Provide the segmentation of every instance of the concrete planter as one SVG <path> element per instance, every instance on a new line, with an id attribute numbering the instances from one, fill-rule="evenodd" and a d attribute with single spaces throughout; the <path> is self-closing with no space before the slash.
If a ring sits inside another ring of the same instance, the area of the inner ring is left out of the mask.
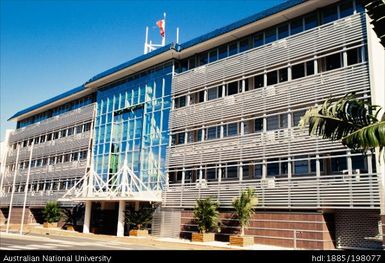
<path id="1" fill-rule="evenodd" d="M 129 231 L 129 236 L 147 236 L 149 235 L 148 230 L 144 229 L 146 230 L 140 230 L 134 229 Z"/>
<path id="2" fill-rule="evenodd" d="M 66 228 L 66 230 L 71 231 L 75 231 L 75 229 L 73 225 L 67 225 Z"/>
<path id="3" fill-rule="evenodd" d="M 242 247 L 254 245 L 254 237 L 252 236 L 230 236 L 230 245 L 238 246 L 242 246 Z"/>
<path id="4" fill-rule="evenodd" d="M 58 223 L 56 222 L 51 223 L 45 222 L 43 224 L 44 229 L 45 228 L 57 228 L 58 227 Z"/>
<path id="5" fill-rule="evenodd" d="M 215 241 L 215 234 L 213 233 L 192 233 L 192 242 L 208 242 Z"/>

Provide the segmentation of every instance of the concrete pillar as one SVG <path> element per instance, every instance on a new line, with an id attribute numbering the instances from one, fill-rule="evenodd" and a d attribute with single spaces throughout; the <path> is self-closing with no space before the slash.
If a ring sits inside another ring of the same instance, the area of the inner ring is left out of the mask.
<path id="1" fill-rule="evenodd" d="M 89 233 L 90 231 L 91 214 L 92 202 L 93 201 L 86 201 L 85 204 L 85 213 L 84 218 L 83 233 Z"/>
<path id="2" fill-rule="evenodd" d="M 117 231 L 117 236 L 120 237 L 124 236 L 124 213 L 126 202 L 124 200 L 120 200 L 119 203 L 118 214 Z"/>

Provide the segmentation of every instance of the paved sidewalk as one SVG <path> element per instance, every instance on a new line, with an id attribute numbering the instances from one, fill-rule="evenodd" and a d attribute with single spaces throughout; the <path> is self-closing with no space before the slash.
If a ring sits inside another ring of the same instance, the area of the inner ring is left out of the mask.
<path id="1" fill-rule="evenodd" d="M 44 228 L 41 226 L 34 226 L 24 232 L 24 235 L 13 233 L 6 234 L 4 231 L 0 232 L 0 235 L 8 235 L 17 236 L 24 239 L 28 238 L 32 240 L 37 237 L 56 236 L 80 238 L 102 241 L 113 241 L 128 244 L 135 244 L 156 247 L 161 247 L 172 250 L 176 249 L 189 250 L 292 250 L 289 248 L 256 244 L 252 246 L 246 247 L 230 246 L 229 243 L 216 241 L 212 242 L 191 242 L 190 240 L 173 238 L 164 238 L 151 236 L 145 237 L 136 237 L 128 236 L 120 237 L 108 235 L 96 234 L 91 234 L 93 233 L 86 234 L 73 231 L 69 231 L 56 228 L 54 229 Z"/>

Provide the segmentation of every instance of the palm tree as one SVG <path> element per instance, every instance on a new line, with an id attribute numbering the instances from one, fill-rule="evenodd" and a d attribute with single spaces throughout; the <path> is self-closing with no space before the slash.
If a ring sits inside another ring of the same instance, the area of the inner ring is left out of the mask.
<path id="1" fill-rule="evenodd" d="M 51 223 L 58 222 L 61 218 L 61 210 L 57 202 L 55 201 L 48 201 L 45 206 L 43 212 L 44 218 L 46 222 Z"/>
<path id="2" fill-rule="evenodd" d="M 236 216 L 238 218 L 241 229 L 241 236 L 245 236 L 244 235 L 245 226 L 247 226 L 253 213 L 256 211 L 252 208 L 258 204 L 258 200 L 256 196 L 255 195 L 255 190 L 251 188 L 248 188 L 241 193 L 240 197 L 237 198 L 233 201 L 232 206 L 234 207 Z"/>
<path id="3" fill-rule="evenodd" d="M 205 233 L 218 226 L 219 218 L 218 205 L 216 202 L 212 201 L 210 197 L 209 197 L 205 199 L 198 199 L 196 205 L 194 209 L 194 218 L 198 225 L 198 230 L 199 228 L 200 233 Z"/>
<path id="4" fill-rule="evenodd" d="M 380 190 L 381 206 L 381 213 L 385 215 L 385 122 L 385 113 L 382 113 L 381 120 L 379 117 L 383 111 L 382 107 L 375 105 L 371 105 L 369 101 L 365 100 L 360 100 L 353 94 L 349 94 L 338 100 L 328 99 L 321 105 L 315 106 L 308 110 L 302 118 L 299 125 L 302 127 L 308 126 L 310 136 L 311 135 L 321 136 L 326 139 L 337 140 L 341 140 L 342 144 L 353 150 L 357 150 L 363 152 L 374 149 L 375 153 Z"/>

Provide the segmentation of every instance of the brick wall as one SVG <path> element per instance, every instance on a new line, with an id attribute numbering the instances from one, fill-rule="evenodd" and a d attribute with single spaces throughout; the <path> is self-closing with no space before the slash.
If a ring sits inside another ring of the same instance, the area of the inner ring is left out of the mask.
<path id="1" fill-rule="evenodd" d="M 334 219 L 333 215 L 316 212 L 267 212 L 258 212 L 254 214 L 249 225 L 246 229 L 245 235 L 253 235 L 256 244 L 262 244 L 273 245 L 296 248 L 315 249 L 334 249 Z M 228 242 L 230 235 L 239 233 L 239 228 L 237 219 L 233 217 L 232 213 L 226 212 L 221 212 L 220 216 L 222 224 L 220 233 L 216 233 L 216 240 Z M 191 233 L 197 231 L 197 227 L 193 220 L 193 215 L 192 211 L 182 211 L 181 228 L 181 237 L 191 239 Z"/>

